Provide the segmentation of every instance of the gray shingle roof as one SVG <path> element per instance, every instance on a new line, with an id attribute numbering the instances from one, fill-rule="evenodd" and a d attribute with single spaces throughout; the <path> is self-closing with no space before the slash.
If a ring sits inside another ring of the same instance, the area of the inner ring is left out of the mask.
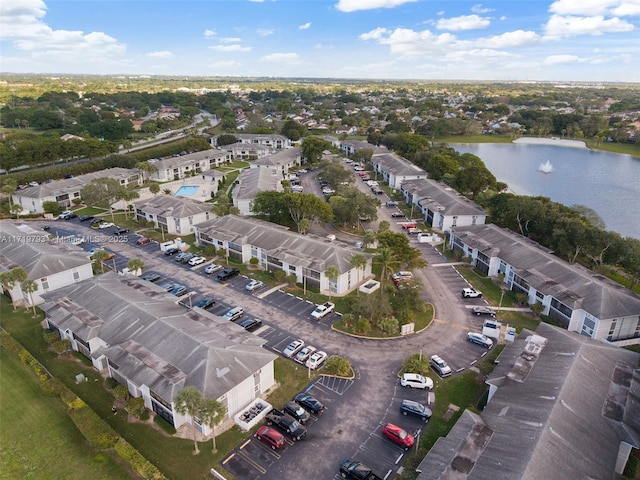
<path id="1" fill-rule="evenodd" d="M 283 179 L 281 174 L 271 169 L 261 168 L 252 168 L 241 171 L 237 179 L 238 184 L 234 189 L 232 194 L 234 198 L 241 199 L 253 199 L 260 191 L 282 191 L 281 183 Z"/>
<path id="2" fill-rule="evenodd" d="M 48 183 L 43 183 L 37 186 L 31 187 L 16 191 L 15 195 L 32 198 L 42 198 L 50 196 L 56 196 L 79 191 L 85 186 L 91 183 L 94 179 L 105 178 L 113 178 L 117 180 L 126 179 L 134 175 L 139 175 L 138 170 L 115 167 L 99 171 L 76 176 L 72 178 L 55 181 Z"/>
<path id="3" fill-rule="evenodd" d="M 322 273 L 330 265 L 335 265 L 341 273 L 347 272 L 353 268 L 350 263 L 352 256 L 361 251 L 338 244 L 327 239 L 308 234 L 304 235 L 288 231 L 288 228 L 252 218 L 229 215 L 197 224 L 197 229 L 213 238 L 231 242 L 242 245 L 249 244 L 263 249 L 273 256 L 294 265 L 299 265 Z"/>
<path id="4" fill-rule="evenodd" d="M 290 164 L 300 160 L 302 149 L 298 147 L 294 147 L 292 148 L 280 150 L 275 153 L 258 159 L 253 161 L 252 164 L 262 166 L 269 166 L 276 167 Z"/>
<path id="5" fill-rule="evenodd" d="M 391 152 L 385 153 L 375 153 L 371 159 L 372 163 L 379 164 L 381 170 L 392 174 L 396 176 L 408 176 L 423 175 L 426 177 L 426 172 L 417 166 L 405 159 Z"/>
<path id="6" fill-rule="evenodd" d="M 516 273 L 521 276 L 535 289 L 546 295 L 551 295 L 572 308 L 581 308 L 597 318 L 604 319 L 634 315 L 640 315 L 640 297 L 623 286 L 577 264 L 570 264 L 553 255 L 551 251 L 527 238 L 492 224 L 453 228 L 455 235 L 472 248 L 476 248 L 491 257 L 499 257 L 516 269 Z"/>
<path id="7" fill-rule="evenodd" d="M 184 218 L 196 215 L 200 213 L 211 211 L 213 205 L 184 197 L 179 197 L 163 194 L 159 194 L 144 200 L 140 200 L 133 203 L 134 207 L 148 214 L 152 214 L 167 217 Z"/>
<path id="8" fill-rule="evenodd" d="M 46 301 L 42 308 L 53 323 L 64 329 L 68 328 L 86 341 L 99 336 L 107 345 L 92 353 L 96 357 L 104 353 L 118 368 L 119 372 L 139 385 L 145 384 L 167 401 L 171 401 L 179 390 L 188 385 L 195 386 L 208 398 L 218 398 L 274 360 L 275 355 L 261 347 L 263 340 L 233 323 L 199 309 L 189 310 L 177 304 L 175 297 L 163 291 L 161 287 L 134 277 L 124 277 L 111 272 L 42 296 Z"/>
<path id="9" fill-rule="evenodd" d="M 402 183 L 401 189 L 410 193 L 419 199 L 418 206 L 425 207 L 434 212 L 439 212 L 443 215 L 449 216 L 458 215 L 486 215 L 486 211 L 472 201 L 460 194 L 450 187 L 440 182 L 434 180 L 423 178 L 424 179 L 407 180 Z"/>
<path id="10" fill-rule="evenodd" d="M 164 159 L 158 161 L 150 162 L 160 170 L 169 169 L 189 165 L 206 160 L 218 158 L 226 158 L 228 152 L 216 149 L 208 149 L 203 151 L 193 153 L 181 156 L 164 158 Z"/>

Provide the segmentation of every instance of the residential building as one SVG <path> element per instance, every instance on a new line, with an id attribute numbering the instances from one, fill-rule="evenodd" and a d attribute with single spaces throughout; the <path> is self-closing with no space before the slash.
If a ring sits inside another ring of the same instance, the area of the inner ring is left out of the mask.
<path id="1" fill-rule="evenodd" d="M 447 185 L 430 179 L 423 178 L 404 181 L 400 188 L 402 194 L 408 204 L 421 213 L 427 225 L 442 232 L 446 232 L 455 227 L 481 224 L 485 223 L 487 215 L 485 210 Z"/>
<path id="2" fill-rule="evenodd" d="M 126 386 L 133 397 L 143 398 L 145 406 L 177 428 L 191 421 L 190 417 L 181 415 L 175 410 L 174 397 L 186 386 L 194 386 L 207 398 L 216 399 L 227 407 L 226 421 L 275 385 L 273 365 L 276 355 L 261 347 L 265 341 L 234 323 L 198 308 L 188 309 L 177 302 L 175 297 L 154 284 L 131 276 L 123 276 L 110 272 L 76 285 L 72 285 L 45 295 L 46 302 L 41 307 L 45 314 L 47 327 L 60 333 L 61 338 L 70 340 L 72 348 L 89 358 L 96 369 Z M 210 428 L 195 421 L 195 426 L 205 436 L 211 433 Z"/>
<path id="3" fill-rule="evenodd" d="M 156 228 L 160 228 L 165 232 L 180 235 L 187 235 L 193 233 L 195 224 L 206 221 L 215 216 L 211 211 L 212 206 L 210 203 L 206 203 L 188 198 L 163 194 L 159 194 L 149 198 L 142 200 L 133 203 L 135 213 L 137 221 L 144 220 L 152 222 Z"/>
<path id="4" fill-rule="evenodd" d="M 265 145 L 244 143 L 235 143 L 222 146 L 220 148 L 224 150 L 235 160 L 239 160 L 250 161 L 258 159 L 271 155 L 273 151 L 272 148 Z"/>
<path id="5" fill-rule="evenodd" d="M 403 158 L 392 152 L 376 152 L 371 158 L 371 163 L 373 167 L 373 171 L 379 173 L 384 181 L 392 188 L 399 189 L 403 182 L 410 180 L 427 179 L 427 173 L 422 169 Z"/>
<path id="6" fill-rule="evenodd" d="M 237 207 L 242 215 L 249 215 L 253 214 L 252 207 L 256 196 L 259 192 L 268 191 L 283 192 L 282 180 L 282 176 L 278 170 L 267 168 L 250 168 L 242 171 L 238 176 L 236 181 L 237 183 L 232 192 L 232 198 L 234 206 Z"/>
<path id="7" fill-rule="evenodd" d="M 273 150 L 277 150 L 290 148 L 293 146 L 291 140 L 285 136 L 277 134 L 232 134 L 237 138 L 239 143 L 265 146 Z"/>
<path id="8" fill-rule="evenodd" d="M 446 437 L 439 438 L 418 467 L 418 480 L 464 479 L 469 480 L 525 480 L 556 479 L 571 480 L 620 478 L 632 450 L 640 447 L 640 404 L 636 387 L 640 383 L 639 354 L 631 351 L 606 345 L 573 333 L 542 323 L 534 334 L 524 332 L 512 343 L 508 343 L 498 358 L 499 362 L 485 383 L 489 389 L 487 406 L 478 415 L 466 410 Z"/>
<path id="9" fill-rule="evenodd" d="M 385 148 L 378 147 L 365 141 L 359 140 L 344 140 L 340 142 L 340 148 L 346 156 L 351 156 L 357 151 L 363 149 L 370 149 L 374 151 L 386 151 Z"/>
<path id="10" fill-rule="evenodd" d="M 162 182 L 181 179 L 199 175 L 215 167 L 219 167 L 232 161 L 231 155 L 224 150 L 212 149 L 202 151 L 180 156 L 173 156 L 158 160 L 148 160 L 157 168 L 157 172 L 149 174 L 145 172 L 145 174 L 149 179 Z"/>
<path id="11" fill-rule="evenodd" d="M 81 198 L 80 192 L 82 188 L 89 184 L 95 179 L 111 178 L 116 180 L 123 186 L 140 186 L 143 180 L 141 174 L 138 170 L 116 167 L 81 175 L 71 178 L 48 182 L 18 190 L 12 196 L 13 202 L 22 206 L 24 210 L 34 213 L 44 213 L 43 202 L 57 202 L 63 209 L 73 206 L 73 200 Z"/>
<path id="12" fill-rule="evenodd" d="M 92 261 L 84 250 L 72 244 L 70 238 L 58 238 L 50 239 L 48 234 L 27 224 L 17 224 L 8 220 L 1 220 L 0 225 L 0 271 L 9 271 L 17 267 L 22 267 L 28 274 L 28 279 L 36 281 L 37 290 L 31 294 L 23 292 L 19 282 L 8 292 L 14 305 L 36 305 L 42 303 L 41 295 L 81 281 L 93 277 Z"/>
<path id="13" fill-rule="evenodd" d="M 301 164 L 302 154 L 302 149 L 299 147 L 295 147 L 283 150 L 282 150 L 255 160 L 251 162 L 250 168 L 269 169 L 279 174 L 280 178 L 284 178 L 289 172 L 289 170 Z"/>
<path id="14" fill-rule="evenodd" d="M 452 228 L 448 245 L 453 249 L 460 250 L 465 257 L 470 257 L 473 266 L 490 277 L 504 276 L 505 287 L 514 292 L 526 294 L 529 305 L 541 304 L 542 314 L 547 315 L 564 328 L 582 335 L 621 346 L 640 343 L 640 296 L 599 274 L 577 264 L 570 264 L 556 256 L 548 249 L 527 238 L 492 224 Z"/>
<path id="15" fill-rule="evenodd" d="M 298 283 L 315 287 L 325 294 L 343 295 L 356 288 L 365 280 L 371 277 L 371 256 L 352 246 L 309 234 L 303 235 L 289 231 L 287 227 L 251 218 L 229 215 L 196 225 L 196 241 L 199 246 L 213 245 L 216 249 L 225 249 L 229 256 L 247 263 L 253 258 L 258 258 L 260 266 L 266 270 L 283 270 L 288 275 L 295 275 Z M 352 258 L 357 252 L 367 256 L 367 265 L 362 269 L 354 268 L 350 263 Z M 329 265 L 334 265 L 338 268 L 339 276 L 335 281 L 328 279 L 324 273 Z"/>

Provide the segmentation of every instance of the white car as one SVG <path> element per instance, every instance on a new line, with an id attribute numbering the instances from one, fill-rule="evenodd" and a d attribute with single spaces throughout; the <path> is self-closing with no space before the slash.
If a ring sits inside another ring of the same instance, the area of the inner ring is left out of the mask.
<path id="1" fill-rule="evenodd" d="M 401 386 L 409 388 L 427 389 L 432 390 L 434 385 L 432 379 L 419 374 L 413 373 L 404 373 L 401 379 Z"/>
<path id="2" fill-rule="evenodd" d="M 283 355 L 288 358 L 290 358 L 297 354 L 304 346 L 304 341 L 300 339 L 299 339 L 292 342 L 287 346 L 283 352 Z"/>
<path id="3" fill-rule="evenodd" d="M 115 225 L 115 224 L 111 222 L 105 222 L 107 223 L 103 223 L 99 224 L 98 229 L 104 229 L 112 227 L 116 226 Z"/>
<path id="4" fill-rule="evenodd" d="M 317 349 L 315 347 L 308 345 L 303 348 L 295 355 L 294 360 L 302 364 L 304 364 L 311 355 L 316 352 Z"/>
<path id="5" fill-rule="evenodd" d="M 493 340 L 490 338 L 480 333 L 472 332 L 467 333 L 467 339 L 469 342 L 477 344 L 489 349 L 493 346 Z"/>
<path id="6" fill-rule="evenodd" d="M 327 302 L 323 304 L 318 304 L 315 309 L 311 313 L 311 317 L 317 320 L 320 320 L 334 310 L 335 306 L 332 302 Z"/>
<path id="7" fill-rule="evenodd" d="M 312 369 L 310 370 L 315 370 L 321 366 L 325 362 L 327 358 L 327 354 L 323 351 L 316 351 L 309 357 L 305 363 L 306 367 Z"/>
<path id="8" fill-rule="evenodd" d="M 261 281 L 257 280 L 251 280 L 245 287 L 247 291 L 254 291 L 263 287 L 264 285 L 265 284 Z"/>
<path id="9" fill-rule="evenodd" d="M 188 263 L 189 265 L 194 266 L 199 265 L 205 262 L 206 260 L 206 258 L 205 257 L 197 256 L 192 258 L 188 261 Z"/>
<path id="10" fill-rule="evenodd" d="M 478 291 L 473 288 L 464 288 L 461 293 L 463 298 L 481 298 L 483 294 L 479 291 Z"/>
<path id="11" fill-rule="evenodd" d="M 209 265 L 204 269 L 204 272 L 207 274 L 211 274 L 222 270 L 225 268 L 221 265 L 217 264 L 214 263 Z"/>

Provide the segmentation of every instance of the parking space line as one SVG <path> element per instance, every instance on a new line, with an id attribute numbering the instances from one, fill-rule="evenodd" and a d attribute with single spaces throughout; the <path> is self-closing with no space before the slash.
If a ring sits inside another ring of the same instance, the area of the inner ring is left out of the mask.
<path id="1" fill-rule="evenodd" d="M 267 470 L 255 461 L 249 457 L 242 451 L 237 454 L 241 457 L 248 463 L 258 470 L 261 474 L 266 474 Z"/>

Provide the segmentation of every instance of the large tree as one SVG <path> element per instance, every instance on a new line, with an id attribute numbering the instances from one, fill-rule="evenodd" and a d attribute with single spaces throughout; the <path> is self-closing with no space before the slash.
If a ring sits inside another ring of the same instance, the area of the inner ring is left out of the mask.
<path id="1" fill-rule="evenodd" d="M 312 223 L 316 220 L 326 223 L 333 219 L 333 214 L 329 205 L 325 201 L 313 194 L 297 193 L 285 193 L 285 201 L 286 207 L 292 220 L 295 224 L 299 232 L 302 221 L 306 219 Z"/>
<path id="2" fill-rule="evenodd" d="M 329 280 L 330 283 L 335 283 L 339 277 L 340 276 L 340 272 L 337 266 L 333 265 L 329 265 L 325 270 L 324 273 L 325 277 Z M 331 286 L 329 286 L 329 300 L 331 300 L 331 293 L 332 291 Z"/>
<path id="3" fill-rule="evenodd" d="M 310 136 L 305 137 L 302 143 L 302 156 L 307 162 L 312 163 L 316 163 L 320 161 L 322 157 L 323 151 L 330 149 L 331 145 L 330 143 L 318 137 Z"/>
<path id="4" fill-rule="evenodd" d="M 21 284 L 21 289 L 23 294 L 27 293 L 29 297 L 29 301 L 33 309 L 33 317 L 34 319 L 37 315 L 35 308 L 35 304 L 33 298 L 33 293 L 38 290 L 38 284 L 34 280 L 30 279 L 25 279 Z"/>
<path id="5" fill-rule="evenodd" d="M 212 453 L 217 453 L 216 442 L 215 426 L 223 419 L 227 412 L 226 406 L 215 399 L 209 399 L 203 398 L 200 404 L 199 409 L 198 416 L 202 424 L 209 426 L 212 430 Z"/>
<path id="6" fill-rule="evenodd" d="M 194 448 L 194 454 L 198 454 L 199 450 L 196 436 L 195 417 L 199 414 L 202 402 L 202 394 L 196 387 L 188 386 L 178 392 L 173 402 L 175 410 L 180 414 L 189 416 L 191 420 L 191 427 L 193 436 Z"/>
<path id="7" fill-rule="evenodd" d="M 125 189 L 117 180 L 110 178 L 103 178 L 99 179 L 95 179 L 89 184 L 83 187 L 80 191 L 81 199 L 88 205 L 103 208 L 109 208 L 113 217 L 112 204 L 116 201 L 121 198 Z"/>

